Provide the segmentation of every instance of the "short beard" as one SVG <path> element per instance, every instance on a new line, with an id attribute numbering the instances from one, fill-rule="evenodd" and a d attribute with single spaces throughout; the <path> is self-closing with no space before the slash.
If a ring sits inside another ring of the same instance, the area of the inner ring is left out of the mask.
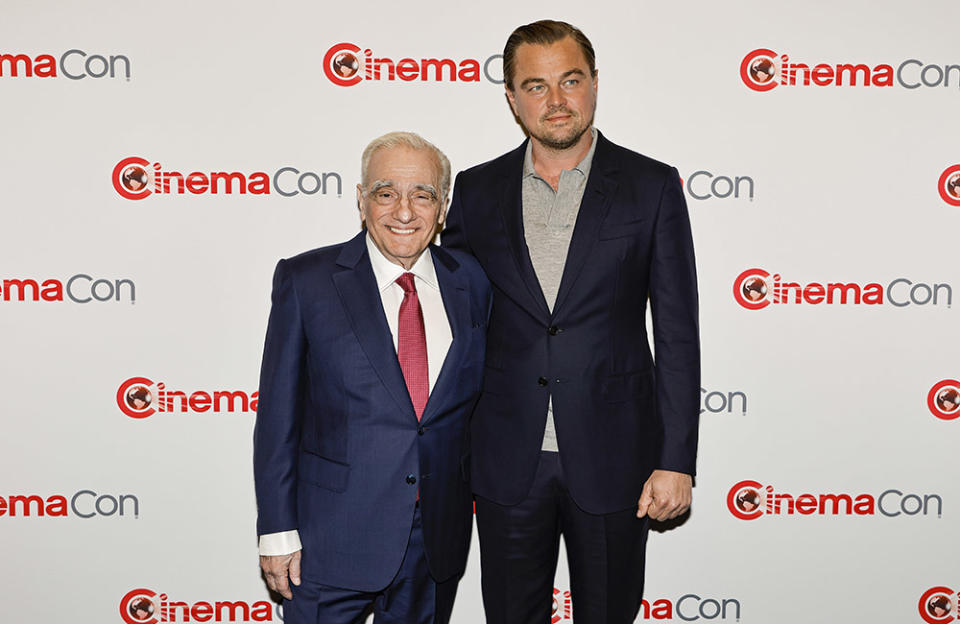
<path id="1" fill-rule="evenodd" d="M 528 134 L 539 142 L 545 147 L 554 151 L 564 151 L 571 148 L 577 144 L 585 133 L 588 132 L 593 125 L 594 119 L 592 115 L 587 124 L 578 132 L 574 135 L 566 139 L 555 139 L 551 137 L 539 136 L 526 128 Z"/>

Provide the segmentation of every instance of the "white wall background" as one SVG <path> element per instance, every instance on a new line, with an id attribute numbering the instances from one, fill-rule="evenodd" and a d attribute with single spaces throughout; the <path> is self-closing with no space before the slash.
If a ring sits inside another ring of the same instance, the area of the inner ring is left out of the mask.
<path id="1" fill-rule="evenodd" d="M 805 63 L 960 65 L 956 1 L 652 2 L 373 2 L 338 7 L 311 2 L 83 3 L 6 0 L 0 10 L 0 54 L 61 55 L 71 49 L 130 58 L 131 78 L 16 78 L 0 60 L 0 279 L 63 280 L 77 274 L 136 283 L 136 301 L 77 303 L 0 299 L 0 493 L 9 507 L 0 516 L 0 608 L 5 622 L 121 623 L 118 606 L 125 593 L 141 587 L 183 602 L 267 600 L 257 566 L 251 460 L 252 412 L 161 413 L 135 420 L 121 413 L 114 398 L 121 382 L 140 375 L 179 391 L 255 390 L 275 260 L 347 238 L 359 229 L 354 196 L 361 150 L 371 138 L 398 128 L 416 131 L 443 148 L 457 171 L 503 153 L 523 140 L 498 86 L 489 82 L 366 81 L 348 88 L 333 85 L 322 72 L 323 55 L 334 43 L 351 42 L 380 56 L 485 60 L 500 51 L 511 28 L 546 16 L 571 21 L 594 41 L 600 73 L 597 125 L 611 140 L 677 166 L 685 178 L 697 171 L 753 178 L 754 197 L 688 199 L 699 259 L 704 391 L 746 395 L 746 410 L 703 414 L 699 470 L 692 516 L 682 526 L 650 536 L 646 595 L 666 621 L 734 620 L 736 603 L 742 623 L 923 622 L 917 601 L 931 587 L 952 588 L 952 611 L 936 621 L 955 621 L 960 584 L 957 458 L 960 420 L 934 417 L 925 403 L 932 385 L 960 377 L 958 312 L 942 297 L 937 305 L 777 305 L 747 311 L 730 296 L 735 276 L 757 266 L 787 281 L 947 284 L 960 299 L 959 208 L 942 200 L 936 182 L 945 169 L 960 162 L 960 69 L 940 88 L 781 86 L 765 94 L 752 91 L 739 79 L 740 62 L 749 51 L 765 47 Z M 110 184 L 113 165 L 130 155 L 161 163 L 164 170 L 274 172 L 284 166 L 341 175 L 343 195 L 153 195 L 141 201 L 124 200 Z M 747 478 L 792 494 L 900 492 L 941 497 L 942 515 L 770 515 L 748 522 L 732 516 L 725 502 L 731 486 Z M 10 514 L 11 496 L 69 497 L 81 490 L 138 497 L 140 513 L 92 517 Z M 454 622 L 483 622 L 476 545 L 454 611 Z M 561 604 L 554 621 L 570 621 L 561 605 L 569 584 L 562 560 L 556 582 Z M 736 602 L 716 618 L 709 600 Z"/>

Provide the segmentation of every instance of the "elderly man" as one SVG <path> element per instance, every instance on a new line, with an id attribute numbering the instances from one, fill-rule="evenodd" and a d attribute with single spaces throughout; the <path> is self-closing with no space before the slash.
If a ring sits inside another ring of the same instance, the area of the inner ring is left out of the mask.
<path id="1" fill-rule="evenodd" d="M 507 41 L 503 60 L 507 99 L 530 139 L 515 150 L 458 175 L 443 247 L 466 251 L 478 258 L 495 290 L 482 392 L 472 422 L 473 479 L 480 541 L 484 606 L 488 623 L 549 623 L 560 535 L 564 536 L 569 564 L 574 618 L 578 624 L 633 622 L 641 602 L 647 519 L 674 519 L 689 507 L 696 454 L 699 410 L 699 361 L 696 278 L 690 226 L 677 170 L 612 143 L 593 127 L 598 81 L 593 47 L 581 31 L 564 22 L 542 21 L 517 28 Z M 652 310 L 656 360 L 651 353 L 645 323 L 647 300 Z"/>
<path id="2" fill-rule="evenodd" d="M 351 240 L 278 262 L 260 379 L 260 400 L 254 436 L 254 462 L 261 564 L 269 586 L 284 595 L 286 624 L 351 623 L 372 609 L 377 623 L 448 622 L 468 550 L 472 519 L 468 472 L 467 420 L 479 392 L 491 292 L 477 261 L 461 252 L 439 249 L 431 244 L 445 217 L 450 178 L 449 161 L 437 148 L 413 133 L 391 133 L 374 140 L 364 151 L 357 197 L 365 229 Z"/>

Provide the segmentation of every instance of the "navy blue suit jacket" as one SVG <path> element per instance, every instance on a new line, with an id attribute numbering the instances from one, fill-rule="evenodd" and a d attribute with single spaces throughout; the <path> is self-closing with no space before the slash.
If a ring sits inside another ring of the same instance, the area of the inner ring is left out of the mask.
<path id="1" fill-rule="evenodd" d="M 552 314 L 547 305 L 526 247 L 522 216 L 522 169 L 526 143 L 506 155 L 458 174 L 442 246 L 466 251 L 478 259 L 491 282 L 494 294 L 482 393 L 472 421 L 473 492 L 502 504 L 515 504 L 525 497 L 532 483 L 542 441 L 549 395 L 553 397 L 553 410 L 561 461 L 574 501 L 589 513 L 608 513 L 636 506 L 644 482 L 654 468 L 694 474 L 698 432 L 700 380 L 696 273 L 689 220 L 678 173 L 674 168 L 615 145 L 600 134 Z M 651 354 L 645 320 L 648 299 L 652 310 L 656 361 Z"/>
<path id="2" fill-rule="evenodd" d="M 303 542 L 302 571 L 305 578 L 322 584 L 363 591 L 375 591 L 387 586 L 399 569 L 406 548 L 419 488 L 426 551 L 431 573 L 438 582 L 463 573 L 472 523 L 472 497 L 468 483 L 469 415 L 479 394 L 491 287 L 476 261 L 465 254 L 430 246 L 453 340 L 419 424 L 399 365 L 362 232 L 348 242 L 312 251 L 278 262 L 260 379 L 260 397 L 254 437 L 254 463 L 259 535 L 297 529 Z"/>

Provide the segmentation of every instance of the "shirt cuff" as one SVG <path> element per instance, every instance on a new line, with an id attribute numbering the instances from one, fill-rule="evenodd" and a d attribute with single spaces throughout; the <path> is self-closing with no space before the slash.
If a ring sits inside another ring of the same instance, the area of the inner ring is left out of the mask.
<path id="1" fill-rule="evenodd" d="M 266 534 L 259 537 L 259 554 L 262 556 L 275 556 L 286 555 L 302 549 L 300 538 L 297 530 L 291 530 L 282 532 Z"/>

